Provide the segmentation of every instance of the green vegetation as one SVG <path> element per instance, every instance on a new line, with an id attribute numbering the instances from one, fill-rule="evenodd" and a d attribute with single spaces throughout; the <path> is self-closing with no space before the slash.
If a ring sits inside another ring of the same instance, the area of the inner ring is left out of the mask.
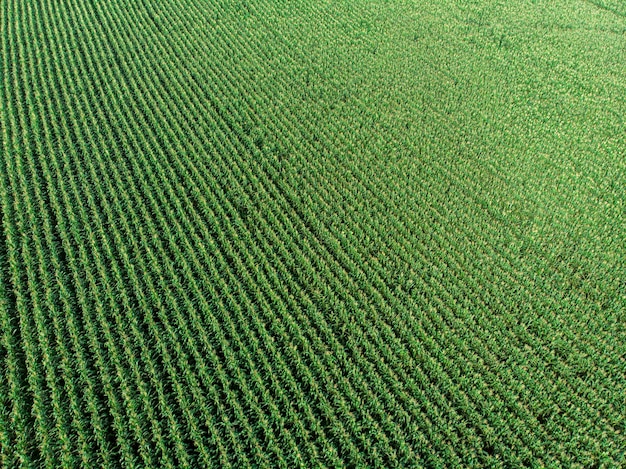
<path id="1" fill-rule="evenodd" d="M 2 0 L 1 7 L 0 324 L 0 465 L 4 467 L 545 467 L 618 467 L 626 464 L 626 8 L 624 1 L 540 0 L 236 0 Z"/>

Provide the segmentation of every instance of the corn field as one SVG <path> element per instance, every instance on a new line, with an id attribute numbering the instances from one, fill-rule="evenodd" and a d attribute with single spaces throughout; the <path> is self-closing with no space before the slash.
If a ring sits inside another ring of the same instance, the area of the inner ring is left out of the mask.
<path id="1" fill-rule="evenodd" d="M 1 0 L 0 5 L 1 54 L 0 95 L 0 467 L 111 468 L 522 467 L 609 468 L 626 466 L 626 6 L 622 0 L 307 0 Z"/>

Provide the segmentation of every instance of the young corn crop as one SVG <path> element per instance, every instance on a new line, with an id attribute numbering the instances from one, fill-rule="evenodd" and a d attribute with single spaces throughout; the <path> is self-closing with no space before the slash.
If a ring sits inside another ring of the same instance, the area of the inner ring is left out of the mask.
<path id="1" fill-rule="evenodd" d="M 339 467 L 622 467 L 626 462 L 626 8 L 621 1 L 434 0 L 357 1 L 277 0 L 3 0 L 0 4 L 1 57 L 0 92 L 0 467 L 292 468 Z"/>

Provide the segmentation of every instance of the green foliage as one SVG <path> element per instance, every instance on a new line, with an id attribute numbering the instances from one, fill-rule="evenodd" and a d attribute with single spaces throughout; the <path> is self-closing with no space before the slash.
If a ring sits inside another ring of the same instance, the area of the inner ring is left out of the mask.
<path id="1" fill-rule="evenodd" d="M 620 2 L 362 1 L 313 2 L 309 1 L 117 0 L 96 3 L 77 0 L 8 0 L 1 3 L 0 328 L 0 467 L 618 467 L 625 464 L 626 430 L 626 263 L 624 90 L 626 22 Z"/>

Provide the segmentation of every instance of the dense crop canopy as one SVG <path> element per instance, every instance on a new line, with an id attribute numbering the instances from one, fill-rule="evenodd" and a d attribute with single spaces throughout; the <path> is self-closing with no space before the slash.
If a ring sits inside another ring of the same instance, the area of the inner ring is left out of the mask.
<path id="1" fill-rule="evenodd" d="M 626 12 L 621 1 L 367 0 L 3 0 L 0 4 L 1 39 L 0 110 L 0 467 L 284 467 L 618 467 L 626 464 Z"/>

